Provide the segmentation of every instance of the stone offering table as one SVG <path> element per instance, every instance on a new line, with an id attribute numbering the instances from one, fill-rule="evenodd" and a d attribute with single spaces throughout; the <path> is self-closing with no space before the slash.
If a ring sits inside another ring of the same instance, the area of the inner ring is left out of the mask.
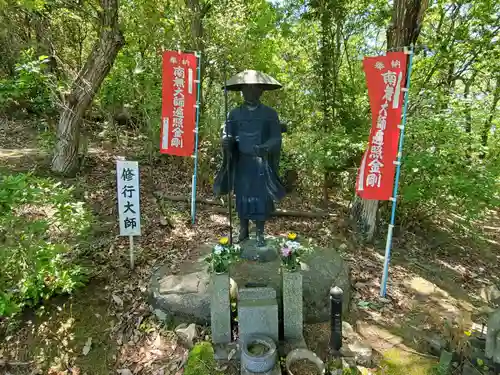
<path id="1" fill-rule="evenodd" d="M 179 271 L 175 274 L 171 273 L 169 264 L 159 267 L 152 275 L 150 287 L 150 302 L 160 315 L 174 318 L 191 323 L 210 324 L 210 276 L 206 269 L 205 256 L 211 252 L 212 245 L 202 245 L 195 253 L 199 255 L 195 260 L 187 261 L 181 265 Z M 313 253 L 304 256 L 301 273 L 303 278 L 303 307 L 304 323 L 329 322 L 329 291 L 332 285 L 338 285 L 344 292 L 343 310 L 346 315 L 351 295 L 350 276 L 348 265 L 334 248 L 317 248 Z M 249 283 L 258 283 L 275 289 L 278 301 L 282 299 L 282 277 L 280 273 L 280 260 L 277 256 L 275 259 L 267 262 L 244 260 L 232 266 L 230 272 L 231 278 L 235 281 L 239 288 L 243 288 Z M 246 246 L 253 246 L 251 242 L 242 246 L 244 251 L 251 252 Z M 283 316 L 281 309 L 282 304 L 279 303 L 279 317 Z"/>

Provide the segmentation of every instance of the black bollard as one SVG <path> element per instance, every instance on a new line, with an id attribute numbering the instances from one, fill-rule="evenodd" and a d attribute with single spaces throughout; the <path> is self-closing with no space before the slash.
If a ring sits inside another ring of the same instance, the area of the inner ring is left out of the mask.
<path id="1" fill-rule="evenodd" d="M 342 306 L 343 292 L 341 288 L 335 286 L 330 289 L 331 320 L 331 328 L 330 345 L 330 349 L 334 355 L 340 355 L 340 350 L 342 346 Z"/>

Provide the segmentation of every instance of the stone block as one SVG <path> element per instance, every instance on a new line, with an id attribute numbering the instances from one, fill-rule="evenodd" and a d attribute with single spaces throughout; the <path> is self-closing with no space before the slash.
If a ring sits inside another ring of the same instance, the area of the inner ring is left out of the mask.
<path id="1" fill-rule="evenodd" d="M 250 288 L 245 288 L 239 289 L 238 293 L 238 297 L 239 301 L 252 300 L 258 299 L 261 300 L 275 299 L 277 298 L 275 289 L 267 287 L 252 287 Z"/>
<path id="2" fill-rule="evenodd" d="M 283 269 L 282 274 L 282 288 L 283 314 L 284 336 L 285 340 L 297 340 L 303 337 L 303 301 L 302 278 L 302 274 L 299 272 L 289 272 Z"/>
<path id="3" fill-rule="evenodd" d="M 279 339 L 278 303 L 276 298 L 269 298 L 272 294 L 272 288 L 255 288 L 258 289 L 263 289 L 261 295 L 252 291 L 240 290 L 240 297 L 243 296 L 245 298 L 238 300 L 238 319 L 239 337 L 241 343 L 248 335 L 257 334 L 263 334 L 271 338 L 277 343 Z"/>
<path id="4" fill-rule="evenodd" d="M 214 344 L 220 344 L 229 343 L 231 340 L 231 317 L 230 294 L 230 283 L 228 274 L 211 274 L 211 302 L 210 306 L 211 316 L 211 322 L 212 340 Z"/>

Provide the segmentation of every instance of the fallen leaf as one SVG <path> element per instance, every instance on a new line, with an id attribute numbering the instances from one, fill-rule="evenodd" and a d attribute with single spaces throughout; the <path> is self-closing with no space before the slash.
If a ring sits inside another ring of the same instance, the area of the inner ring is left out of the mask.
<path id="1" fill-rule="evenodd" d="M 114 294 L 112 294 L 112 297 L 114 301 L 119 307 L 123 307 L 123 300 L 121 298 Z"/>
<path id="2" fill-rule="evenodd" d="M 82 353 L 86 356 L 89 352 L 91 348 L 92 342 L 92 337 L 89 337 L 86 342 L 83 348 Z"/>
<path id="3" fill-rule="evenodd" d="M 226 365 L 222 365 L 224 366 L 217 366 L 216 371 L 222 372 L 226 372 L 224 371 L 227 370 L 228 366 Z"/>
<path id="4" fill-rule="evenodd" d="M 117 372 L 119 375 L 133 375 L 132 371 L 128 369 L 121 369 L 117 370 Z"/>
<path id="5" fill-rule="evenodd" d="M 370 306 L 370 302 L 368 301 L 359 301 L 357 305 L 362 308 L 369 308 Z"/>
<path id="6" fill-rule="evenodd" d="M 229 354 L 228 356 L 228 360 L 230 361 L 236 353 L 236 349 L 232 349 Z"/>

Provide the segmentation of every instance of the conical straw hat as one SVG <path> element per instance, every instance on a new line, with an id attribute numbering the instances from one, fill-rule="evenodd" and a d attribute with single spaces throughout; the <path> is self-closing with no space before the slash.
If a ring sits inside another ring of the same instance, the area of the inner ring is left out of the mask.
<path id="1" fill-rule="evenodd" d="M 259 71 L 251 70 L 246 70 L 239 73 L 229 79 L 226 83 L 227 90 L 232 91 L 241 91 L 242 85 L 249 84 L 254 84 L 259 85 L 265 90 L 274 90 L 279 89 L 283 86 L 279 82 L 269 75 L 265 73 Z"/>

